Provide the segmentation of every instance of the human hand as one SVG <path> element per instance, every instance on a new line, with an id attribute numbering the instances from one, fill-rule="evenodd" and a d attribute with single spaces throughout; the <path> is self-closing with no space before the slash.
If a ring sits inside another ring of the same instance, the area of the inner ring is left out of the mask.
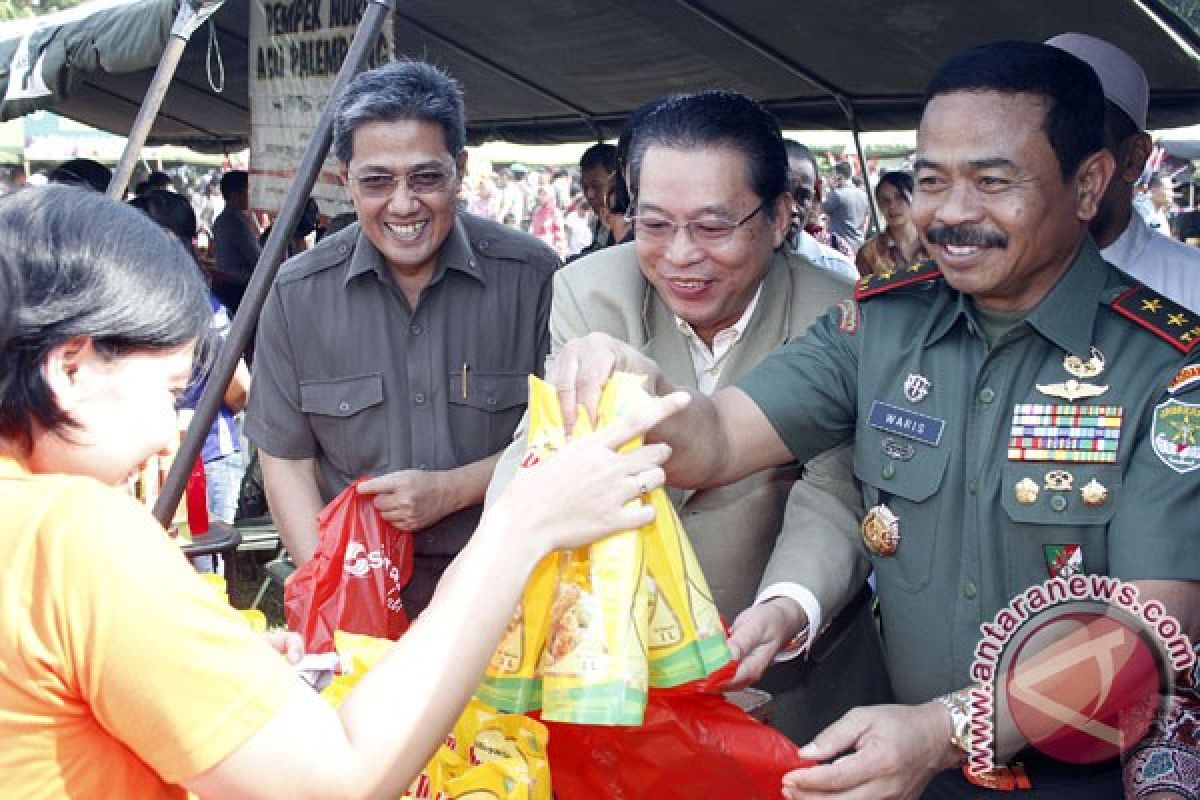
<path id="1" fill-rule="evenodd" d="M 409 469 L 389 473 L 357 484 L 357 493 L 364 495 L 373 495 L 373 503 L 385 520 L 401 531 L 416 532 L 432 526 L 459 508 L 452 483 L 446 472 Z"/>
<path id="2" fill-rule="evenodd" d="M 653 505 L 630 502 L 663 485 L 665 478 L 662 466 L 670 456 L 670 448 L 664 444 L 645 445 L 625 453 L 615 451 L 687 405 L 691 397 L 680 391 L 663 398 L 649 398 L 644 405 L 599 431 L 574 439 L 552 457 L 531 467 L 519 469 L 495 505 L 485 513 L 485 521 L 518 532 L 524 537 L 535 537 L 538 548 L 546 552 L 583 546 L 614 532 L 637 529 L 653 521 L 655 513 Z"/>
<path id="3" fill-rule="evenodd" d="M 827 763 L 787 773 L 783 779 L 783 796 L 789 800 L 809 798 L 852 800 L 916 800 L 936 773 L 958 765 L 958 753 L 950 742 L 952 728 L 948 711 L 937 703 L 930 702 L 919 706 L 889 705 L 854 708 L 816 737 L 814 741 L 800 750 L 800 756 Z"/>
<path id="4" fill-rule="evenodd" d="M 565 429 L 569 433 L 574 429 L 578 404 L 583 405 L 590 419 L 594 422 L 601 392 L 611 375 L 618 371 L 657 377 L 658 369 L 655 363 L 624 342 L 602 333 L 591 333 L 566 343 L 547 366 L 546 380 L 555 386 L 558 393 Z M 653 394 L 656 387 L 652 384 L 646 389 Z"/>
<path id="5" fill-rule="evenodd" d="M 724 689 L 729 690 L 742 689 L 758 681 L 780 651 L 795 636 L 807 627 L 808 619 L 802 607 L 794 600 L 788 597 L 775 597 L 741 612 L 732 624 L 728 643 L 734 657 L 739 663 L 736 672 Z"/>
<path id="6" fill-rule="evenodd" d="M 304 655 L 304 645 L 302 637 L 297 633 L 289 631 L 268 631 L 261 634 L 265 641 L 277 652 L 284 656 L 288 663 L 294 665 L 300 662 Z"/>

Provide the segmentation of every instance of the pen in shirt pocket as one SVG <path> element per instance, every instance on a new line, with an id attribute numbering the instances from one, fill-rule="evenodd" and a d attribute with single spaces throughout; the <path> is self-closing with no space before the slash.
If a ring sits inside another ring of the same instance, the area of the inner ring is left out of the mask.
<path id="1" fill-rule="evenodd" d="M 464 361 L 462 365 L 461 376 L 461 385 L 462 399 L 465 400 L 468 398 L 468 379 L 469 365 Z"/>

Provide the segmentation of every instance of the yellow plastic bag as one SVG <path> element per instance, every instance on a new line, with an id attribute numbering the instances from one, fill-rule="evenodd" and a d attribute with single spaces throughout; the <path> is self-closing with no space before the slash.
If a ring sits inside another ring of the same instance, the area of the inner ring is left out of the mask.
<path id="1" fill-rule="evenodd" d="M 501 711 L 520 713 L 541 707 L 542 682 L 537 671 L 550 623 L 550 610 L 558 580 L 560 554 L 554 553 L 543 559 L 534 569 L 528 581 L 521 600 L 493 656 L 485 670 L 484 678 L 476 693 L 483 702 Z M 530 467 L 551 456 L 565 444 L 564 424 L 554 387 L 530 375 L 529 382 L 529 444 L 521 464 L 522 468 Z"/>
<path id="2" fill-rule="evenodd" d="M 445 783 L 444 794 L 445 800 L 531 800 L 528 785 L 520 779 L 521 765 L 514 759 L 497 759 L 472 768 Z"/>
<path id="3" fill-rule="evenodd" d="M 543 717 L 548 720 L 588 724 L 636 725 L 642 722 L 648 684 L 646 645 L 649 606 L 642 585 L 644 562 L 644 534 L 637 529 L 612 534 L 586 548 L 574 551 L 565 559 L 551 615 L 551 627 L 541 665 L 543 677 Z M 597 428 L 606 427 L 648 398 L 640 388 L 642 378 L 630 375 L 615 374 L 602 391 L 597 412 Z M 591 427 L 586 414 L 580 414 L 575 435 L 589 434 Z M 641 445 L 640 437 L 620 448 L 625 452 Z"/>

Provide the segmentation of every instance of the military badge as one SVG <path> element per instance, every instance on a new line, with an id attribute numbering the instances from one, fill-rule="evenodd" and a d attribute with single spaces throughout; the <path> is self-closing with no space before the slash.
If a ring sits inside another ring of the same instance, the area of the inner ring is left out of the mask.
<path id="1" fill-rule="evenodd" d="M 907 442 L 904 442 L 891 437 L 885 437 L 881 444 L 881 451 L 889 458 L 899 461 L 909 461 L 915 456 L 915 447 Z"/>
<path id="2" fill-rule="evenodd" d="M 1151 433 L 1154 451 L 1162 462 L 1178 473 L 1186 473 L 1200 468 L 1200 404 L 1184 403 L 1171 399 L 1156 406 Z"/>
<path id="3" fill-rule="evenodd" d="M 867 511 L 862 522 L 861 530 L 864 543 L 869 550 L 876 555 L 886 557 L 893 556 L 897 551 L 900 540 L 899 521 L 895 514 L 885 505 L 881 504 L 873 507 Z"/>
<path id="4" fill-rule="evenodd" d="M 1030 505 L 1036 502 L 1039 492 L 1039 488 L 1036 482 L 1027 477 L 1015 484 L 1014 489 L 1015 498 L 1020 505 Z"/>
<path id="5" fill-rule="evenodd" d="M 1068 472 L 1064 470 L 1051 470 L 1046 473 L 1044 477 L 1044 489 L 1052 491 L 1070 491 L 1073 487 L 1073 476 Z"/>
<path id="6" fill-rule="evenodd" d="M 1099 375 L 1104 369 L 1106 365 L 1105 359 L 1101 351 L 1094 346 L 1090 348 L 1089 359 L 1085 361 L 1076 355 L 1068 355 L 1064 358 L 1063 367 L 1070 374 L 1076 378 L 1081 379 L 1093 378 Z"/>
<path id="7" fill-rule="evenodd" d="M 1084 571 L 1083 552 L 1080 544 L 1074 543 L 1070 544 L 1044 544 L 1044 554 L 1049 576 L 1053 578 L 1068 578 Z"/>
<path id="8" fill-rule="evenodd" d="M 1088 507 L 1101 507 L 1107 502 L 1108 496 L 1108 490 L 1094 478 L 1093 478 L 1080 489 L 1081 497 L 1084 505 Z"/>
<path id="9" fill-rule="evenodd" d="M 1097 397 L 1108 391 L 1109 386 L 1084 383 L 1072 378 L 1064 382 L 1048 384 L 1035 384 L 1038 391 L 1048 396 L 1067 400 L 1071 402 L 1082 399 Z"/>
<path id="10" fill-rule="evenodd" d="M 928 394 L 931 387 L 931 383 L 928 378 L 922 375 L 914 373 L 910 373 L 905 380 L 904 385 L 904 389 L 905 397 L 912 403 L 917 403 L 924 399 Z"/>

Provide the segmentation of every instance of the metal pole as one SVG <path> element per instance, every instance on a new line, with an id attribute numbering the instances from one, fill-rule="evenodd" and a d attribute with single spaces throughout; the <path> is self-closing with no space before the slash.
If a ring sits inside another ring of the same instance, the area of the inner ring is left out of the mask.
<path id="1" fill-rule="evenodd" d="M 861 142 L 860 135 L 860 129 L 856 114 L 851 104 L 847 104 L 849 120 L 852 126 L 851 130 L 859 162 L 863 173 L 864 189 L 868 199 L 869 209 L 869 226 L 871 235 L 877 235 L 879 231 L 877 220 L 877 209 L 874 195 L 867 172 L 867 164 Z"/>
<path id="2" fill-rule="evenodd" d="M 345 59 L 330 91 L 329 97 L 264 247 L 220 353 L 210 373 L 185 437 L 173 462 L 153 510 L 154 515 L 166 527 L 172 517 L 185 488 L 191 466 L 200 453 L 205 438 L 220 407 L 225 390 L 248 343 L 269 290 L 284 256 L 287 243 L 299 219 L 330 147 L 336 101 L 367 59 L 392 7 L 391 0 L 371 0 L 358 27 Z"/>
<path id="3" fill-rule="evenodd" d="M 190 0 L 183 0 L 177 13 L 167 43 L 147 92 L 129 133 L 125 147 L 108 186 L 107 195 L 119 201 L 123 199 L 137 159 L 153 124 L 187 43 L 193 33 L 222 5 L 224 0 L 204 3 L 197 8 L 193 6 Z"/>

